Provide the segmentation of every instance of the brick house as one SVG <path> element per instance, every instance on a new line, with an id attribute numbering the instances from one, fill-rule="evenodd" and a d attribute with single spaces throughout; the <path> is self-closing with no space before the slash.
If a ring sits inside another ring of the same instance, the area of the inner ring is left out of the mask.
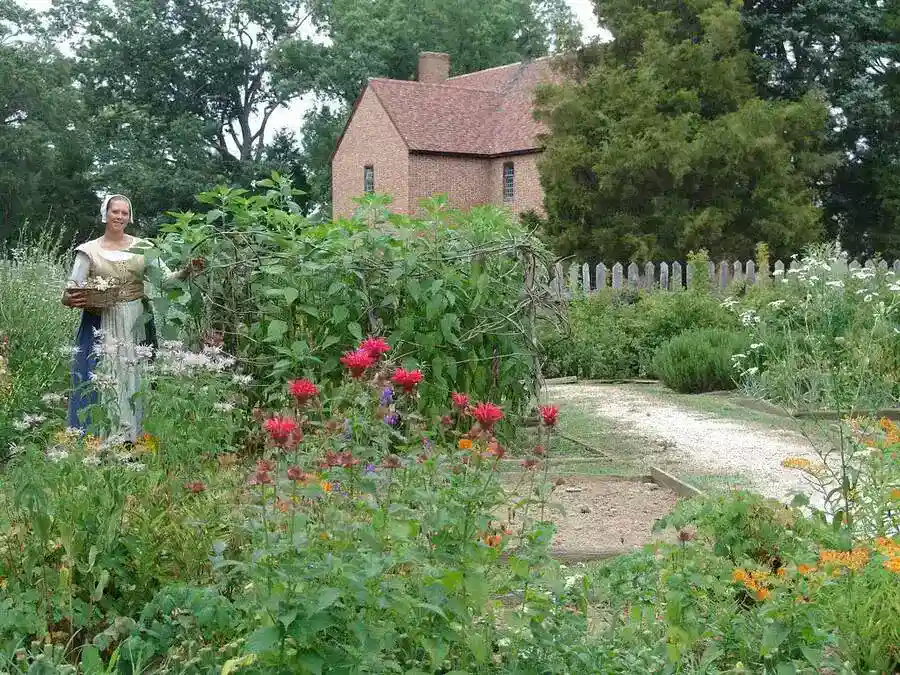
<path id="1" fill-rule="evenodd" d="M 371 78 L 358 99 L 332 158 L 333 218 L 349 217 L 357 206 L 352 200 L 367 191 L 391 194 L 393 212 L 414 214 L 420 200 L 444 192 L 454 207 L 463 208 L 486 204 L 506 205 L 514 212 L 543 211 L 543 194 L 536 166 L 540 148 L 538 137 L 545 127 L 533 118 L 533 98 L 536 85 L 558 79 L 551 69 L 549 57 L 451 77 L 449 55 L 429 52 L 420 55 L 417 81 Z"/>

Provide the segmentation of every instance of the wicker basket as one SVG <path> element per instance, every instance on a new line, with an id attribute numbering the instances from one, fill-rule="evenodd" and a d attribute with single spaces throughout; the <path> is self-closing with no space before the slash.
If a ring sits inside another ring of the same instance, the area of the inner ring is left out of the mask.
<path id="1" fill-rule="evenodd" d="M 86 307 L 90 309 L 103 309 L 111 307 L 119 303 L 141 299 L 143 296 L 143 284 L 139 282 L 130 282 L 121 285 L 113 286 L 109 288 L 101 290 L 92 288 L 77 288 L 69 290 L 79 290 L 84 292 L 86 297 Z"/>

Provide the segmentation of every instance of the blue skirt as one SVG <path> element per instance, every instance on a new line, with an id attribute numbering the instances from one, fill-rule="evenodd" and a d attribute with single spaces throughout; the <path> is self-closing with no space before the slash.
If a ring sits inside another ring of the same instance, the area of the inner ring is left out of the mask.
<path id="1" fill-rule="evenodd" d="M 90 373 L 95 371 L 97 358 L 93 352 L 95 340 L 95 332 L 101 328 L 101 315 L 82 310 L 81 319 L 75 341 L 75 352 L 72 367 L 72 388 L 69 396 L 68 415 L 68 427 L 85 430 L 91 424 L 89 411 L 81 415 L 83 411 L 96 404 L 98 400 L 98 394 L 90 381 Z"/>

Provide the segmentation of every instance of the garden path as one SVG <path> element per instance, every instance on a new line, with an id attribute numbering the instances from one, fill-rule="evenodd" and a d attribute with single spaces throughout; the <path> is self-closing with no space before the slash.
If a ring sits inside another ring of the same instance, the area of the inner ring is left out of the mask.
<path id="1" fill-rule="evenodd" d="M 819 502 L 800 472 L 782 467 L 781 462 L 786 456 L 815 458 L 812 445 L 801 434 L 781 429 L 772 429 L 756 422 L 724 418 L 713 413 L 693 410 L 670 400 L 651 388 L 634 385 L 597 385 L 580 383 L 568 385 L 552 385 L 548 387 L 549 400 L 568 406 L 578 406 L 581 411 L 591 413 L 602 425 L 612 424 L 617 434 L 640 437 L 647 440 L 649 449 L 646 464 L 655 464 L 682 477 L 701 476 L 724 476 L 731 487 L 744 487 L 769 497 L 787 501 L 799 490 L 808 494 L 814 502 Z"/>

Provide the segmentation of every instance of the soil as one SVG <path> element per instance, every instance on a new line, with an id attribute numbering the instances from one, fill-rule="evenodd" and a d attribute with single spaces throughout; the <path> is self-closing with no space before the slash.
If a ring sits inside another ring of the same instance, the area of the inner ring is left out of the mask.
<path id="1" fill-rule="evenodd" d="M 579 476 L 565 475 L 563 483 L 555 488 L 551 501 L 550 518 L 557 528 L 552 547 L 554 557 L 574 561 L 606 558 L 638 549 L 653 541 L 672 540 L 672 533 L 651 533 L 655 521 L 671 512 L 678 499 L 674 493 L 654 483 L 641 480 L 603 476 Z M 516 492 L 516 479 L 510 478 L 507 485 L 511 494 Z M 518 495 L 526 495 L 529 487 L 519 485 Z M 512 526 L 521 525 L 521 514 L 517 514 Z M 535 506 L 531 504 L 529 517 L 539 517 L 534 512 Z M 557 480 L 551 474 L 551 481 Z"/>

